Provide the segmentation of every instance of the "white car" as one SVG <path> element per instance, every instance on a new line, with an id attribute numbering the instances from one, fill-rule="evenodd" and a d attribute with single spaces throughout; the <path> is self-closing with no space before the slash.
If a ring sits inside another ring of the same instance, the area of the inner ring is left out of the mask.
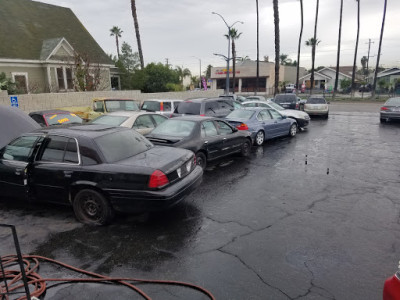
<path id="1" fill-rule="evenodd" d="M 304 111 L 310 115 L 318 116 L 322 116 L 327 119 L 329 116 L 329 102 L 328 102 L 324 99 L 326 98 L 313 96 L 308 99 L 304 105 Z"/>
<path id="2" fill-rule="evenodd" d="M 90 122 L 92 124 L 99 124 L 115 126 L 119 126 L 131 128 L 144 135 L 149 133 L 155 128 L 163 122 L 169 118 L 162 115 L 155 113 L 141 111 L 137 112 L 131 111 L 119 111 L 105 114 L 98 117 Z"/>
<path id="3" fill-rule="evenodd" d="M 155 112 L 169 117 L 174 111 L 176 108 L 183 100 L 179 99 L 146 99 L 148 100 L 144 100 L 143 105 L 142 103 L 141 109 L 149 112 Z"/>
<path id="4" fill-rule="evenodd" d="M 286 109 L 281 106 L 273 101 L 268 100 L 266 101 L 247 101 L 241 104 L 245 107 L 263 107 L 272 108 L 276 110 L 281 114 L 284 115 L 289 118 L 295 119 L 297 123 L 299 128 L 304 128 L 309 124 L 310 120 L 310 116 L 306 113 L 302 111 L 289 109 Z"/>

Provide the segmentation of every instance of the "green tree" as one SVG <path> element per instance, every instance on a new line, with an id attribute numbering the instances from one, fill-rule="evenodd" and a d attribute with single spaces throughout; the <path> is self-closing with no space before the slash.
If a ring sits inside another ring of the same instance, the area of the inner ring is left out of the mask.
<path id="1" fill-rule="evenodd" d="M 124 32 L 119 28 L 120 27 L 114 26 L 110 29 L 110 36 L 115 36 L 116 42 L 117 52 L 117 56 L 119 60 L 120 55 L 119 48 L 119 38 L 122 36 L 120 35 Z"/>
<path id="2" fill-rule="evenodd" d="M 372 97 L 376 96 L 375 95 L 375 92 L 377 80 L 377 78 L 379 66 L 380 57 L 381 53 L 381 49 L 383 37 L 385 22 L 386 14 L 387 0 L 384 0 L 384 9 L 382 22 L 380 38 L 378 50 L 376 66 L 375 70 L 375 74 L 372 89 Z"/>
<path id="3" fill-rule="evenodd" d="M 235 73 L 236 55 L 235 40 L 239 39 L 242 33 L 238 33 L 237 29 L 233 28 L 230 28 L 229 35 L 227 33 L 225 36 L 229 41 L 229 39 L 231 40 L 232 50 L 232 60 L 233 78 L 233 93 L 235 93 Z"/>
<path id="4" fill-rule="evenodd" d="M 128 43 L 124 42 L 123 43 L 121 49 L 121 54 L 120 59 L 123 65 L 127 70 L 129 72 L 134 72 L 134 71 L 139 69 L 140 67 L 140 58 L 138 52 L 133 53 L 132 48 Z"/>
<path id="5" fill-rule="evenodd" d="M 187 76 L 191 76 L 191 73 L 189 69 L 177 66 L 176 65 L 175 70 L 176 72 L 179 77 L 182 87 L 183 87 L 183 82 L 185 77 Z"/>
<path id="6" fill-rule="evenodd" d="M 349 79 L 345 78 L 340 80 L 340 85 L 342 90 L 346 90 L 351 87 L 352 81 Z"/>
<path id="7" fill-rule="evenodd" d="M 280 63 L 279 65 L 280 59 L 280 54 L 279 56 L 280 50 L 280 40 L 279 19 L 279 13 L 278 0 L 273 0 L 274 21 L 275 35 L 275 77 L 274 92 L 274 96 L 277 92 L 279 87 L 279 77 Z"/>
<path id="8" fill-rule="evenodd" d="M 8 94 L 11 95 L 16 93 L 16 84 L 9 78 L 7 78 L 5 73 L 1 71 L 0 76 L 0 90 L 7 90 Z"/>
<path id="9" fill-rule="evenodd" d="M 281 54 L 279 57 L 280 60 L 280 64 L 283 65 L 288 65 L 288 66 L 292 65 L 293 62 L 292 61 L 290 58 L 289 59 L 287 54 Z"/>
<path id="10" fill-rule="evenodd" d="M 131 0 L 131 7 L 132 15 L 134 23 L 135 30 L 138 48 L 138 51 L 140 59 L 141 69 L 144 69 L 144 65 L 143 52 L 142 48 L 141 43 L 139 28 L 137 13 L 136 8 L 136 2 L 135 0 Z"/>
<path id="11" fill-rule="evenodd" d="M 367 66 L 368 60 L 367 56 L 363 56 L 361 59 L 362 70 L 364 75 L 367 76 L 369 73 L 368 69 L 367 71 Z"/>
<path id="12" fill-rule="evenodd" d="M 212 65 L 208 65 L 206 69 L 205 74 L 207 79 L 211 78 L 211 71 Z"/>
<path id="13" fill-rule="evenodd" d="M 167 92 L 172 90 L 172 84 L 176 85 L 180 83 L 180 79 L 177 71 L 169 68 L 161 63 L 150 63 L 144 68 L 145 74 L 141 75 L 143 82 L 143 87 L 141 90 L 146 93 Z"/>

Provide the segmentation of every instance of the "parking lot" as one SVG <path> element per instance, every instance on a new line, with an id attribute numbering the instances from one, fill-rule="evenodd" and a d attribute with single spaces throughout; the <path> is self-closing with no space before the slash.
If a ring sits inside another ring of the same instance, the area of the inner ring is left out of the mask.
<path id="1" fill-rule="evenodd" d="M 400 238 L 399 198 L 400 168 L 400 123 L 379 124 L 379 103 L 332 103 L 329 120 L 313 118 L 308 129 L 298 133 L 295 138 L 281 138 L 266 142 L 263 147 L 254 147 L 249 158 L 233 157 L 209 166 L 205 172 L 201 186 L 182 203 L 170 211 L 142 216 L 119 215 L 112 225 L 104 227 L 84 226 L 76 221 L 70 208 L 39 204 L 28 204 L 4 200 L 0 202 L 0 223 L 15 225 L 23 253 L 40 255 L 56 259 L 77 267 L 109 276 L 186 281 L 207 288 L 217 299 L 381 299 L 384 280 L 395 272 L 399 260 Z M 124 287 L 94 284 L 77 283 L 61 285 L 48 290 L 45 299 L 143 299 L 132 291 Z M 140 287 L 154 299 L 206 299 L 204 295 L 186 288 L 142 283 Z M 13 240 L 6 230 L 0 229 L 0 256 L 14 253 Z M 74 273 L 44 264 L 38 272 L 44 277 L 72 277 Z"/>

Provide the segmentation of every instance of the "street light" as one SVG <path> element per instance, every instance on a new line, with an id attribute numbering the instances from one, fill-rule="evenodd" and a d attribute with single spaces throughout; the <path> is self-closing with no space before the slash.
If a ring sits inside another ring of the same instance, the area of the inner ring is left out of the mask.
<path id="1" fill-rule="evenodd" d="M 236 21 L 231 25 L 229 26 L 221 14 L 214 12 L 211 13 L 219 16 L 223 21 L 227 27 L 228 29 L 228 55 L 227 57 L 222 55 L 217 54 L 213 54 L 216 55 L 223 56 L 227 62 L 227 66 L 226 85 L 226 90 L 225 92 L 228 96 L 229 92 L 229 70 L 230 52 L 230 47 L 231 37 L 230 32 L 232 27 L 237 23 L 239 23 L 244 24 L 244 23 L 240 21 Z"/>
<path id="2" fill-rule="evenodd" d="M 201 90 L 201 81 L 202 83 L 201 74 L 201 59 L 195 56 L 191 56 L 194 58 L 198 59 L 199 61 L 200 66 L 199 81 L 199 87 Z"/>

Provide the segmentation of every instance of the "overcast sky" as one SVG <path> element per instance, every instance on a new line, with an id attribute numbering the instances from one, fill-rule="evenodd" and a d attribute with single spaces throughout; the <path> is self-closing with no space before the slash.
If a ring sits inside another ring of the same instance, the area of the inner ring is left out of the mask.
<path id="1" fill-rule="evenodd" d="M 164 0 L 136 0 L 137 12 L 145 64 L 152 62 L 160 62 L 165 63 L 167 58 L 172 67 L 177 65 L 191 69 L 194 75 L 198 75 L 201 61 L 203 73 L 207 65 L 225 66 L 226 62 L 212 53 L 227 54 L 227 40 L 224 36 L 228 29 L 220 17 L 211 13 L 212 11 L 222 14 L 229 26 L 236 21 L 245 22 L 234 26 L 242 34 L 236 42 L 237 56 L 247 57 L 256 60 L 256 0 L 205 0 L 201 1 L 187 0 L 168 1 Z M 129 0 L 100 1 L 96 0 L 39 0 L 42 2 L 71 8 L 75 14 L 104 50 L 108 54 L 116 55 L 115 38 L 110 36 L 110 29 L 116 25 L 123 31 L 120 44 L 125 41 L 132 46 L 134 52 L 138 50 Z M 336 66 L 336 58 L 340 4 L 340 0 L 320 0 L 317 37 L 321 42 L 317 48 L 316 59 L 316 66 Z M 361 67 L 360 58 L 368 53 L 368 42 L 371 38 L 370 66 L 375 66 L 383 14 L 384 0 L 361 0 L 361 21 L 360 38 L 357 65 Z M 281 53 L 288 54 L 291 59 L 297 59 L 298 38 L 300 29 L 300 0 L 279 0 Z M 381 65 L 388 67 L 400 65 L 400 32 L 399 28 L 400 0 L 388 0 L 384 37 L 382 48 Z M 344 0 L 340 66 L 353 65 L 357 23 L 357 0 Z M 259 0 L 260 32 L 260 60 L 267 55 L 272 62 L 274 58 L 274 26 L 272 0 Z M 300 65 L 310 69 L 311 63 L 311 49 L 304 45 L 306 40 L 313 36 L 316 0 L 304 0 L 304 28 L 301 59 Z"/>

